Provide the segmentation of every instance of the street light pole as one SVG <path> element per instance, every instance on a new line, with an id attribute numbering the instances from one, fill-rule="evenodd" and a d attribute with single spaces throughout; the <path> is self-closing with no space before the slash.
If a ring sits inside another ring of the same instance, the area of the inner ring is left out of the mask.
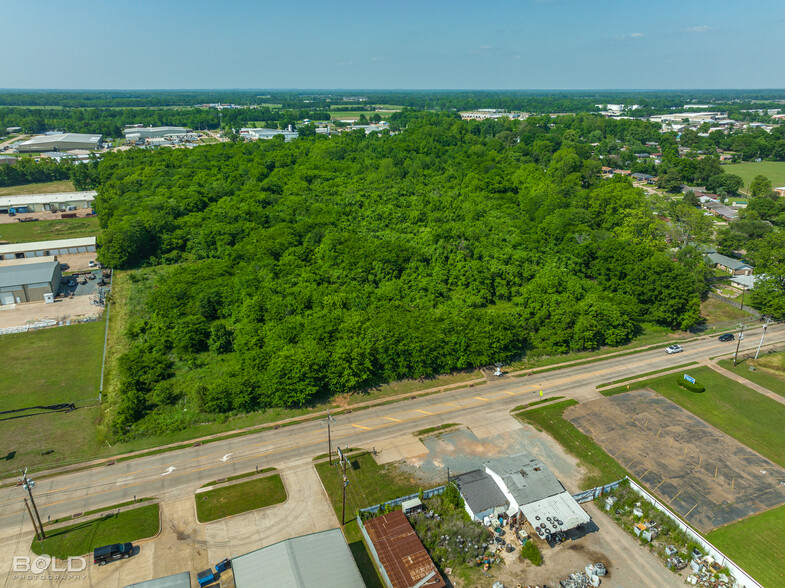
<path id="1" fill-rule="evenodd" d="M 760 340 L 759 345 L 756 351 L 755 358 L 757 360 L 760 351 L 766 332 L 767 328 L 771 321 L 771 317 L 767 317 L 763 327 L 762 335 Z"/>
<path id="2" fill-rule="evenodd" d="M 35 530 L 35 533 L 38 540 L 41 541 L 41 535 L 38 527 L 34 518 L 27 498 L 24 498 L 25 505 L 28 513 L 30 517 L 32 523 Z"/>
<path id="3" fill-rule="evenodd" d="M 737 344 L 736 350 L 734 354 L 733 364 L 734 368 L 737 364 L 737 358 L 741 340 L 742 340 L 743 336 L 743 326 L 744 326 L 743 322 L 739 323 L 740 331 L 740 335 Z"/>
<path id="4" fill-rule="evenodd" d="M 331 438 L 331 423 L 335 421 L 335 420 L 330 414 L 328 409 L 327 414 L 327 418 L 322 422 L 326 422 L 327 426 L 328 438 L 328 447 L 329 465 L 332 465 L 332 461 Z"/>
<path id="5" fill-rule="evenodd" d="M 32 494 L 32 490 L 35 486 L 35 482 L 27 477 L 27 468 L 23 472 L 22 483 L 23 489 L 27 491 L 30 502 L 33 507 L 40 531 L 40 540 L 46 539 L 46 537 L 43 525 L 35 502 Z"/>

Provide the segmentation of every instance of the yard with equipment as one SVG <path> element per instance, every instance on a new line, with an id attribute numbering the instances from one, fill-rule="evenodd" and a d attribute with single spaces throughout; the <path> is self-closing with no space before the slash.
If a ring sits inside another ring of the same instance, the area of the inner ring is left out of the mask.
<path id="1" fill-rule="evenodd" d="M 287 499 L 287 493 L 284 487 L 280 474 L 274 474 L 247 481 L 196 493 L 195 499 L 198 522 L 204 523 L 281 503 Z"/>
<path id="2" fill-rule="evenodd" d="M 101 445 L 95 435 L 95 424 L 99 414 L 97 402 L 104 331 L 104 321 L 93 322 L 24 333 L 1 335 L 0 340 L 3 350 L 3 366 L 0 370 L 0 402 L 4 411 L 23 409 L 29 410 L 0 415 L 0 445 L 5 453 L 0 472 L 0 476 L 8 475 L 21 467 L 32 467 L 65 464 L 95 456 Z M 76 411 L 33 409 L 62 403 L 75 403 Z"/>
<path id="3" fill-rule="evenodd" d="M 56 529 L 46 531 L 48 537 L 42 541 L 34 540 L 31 547 L 32 551 L 37 554 L 46 554 L 62 559 L 72 556 L 80 556 L 89 554 L 97 547 L 115 543 L 131 542 L 154 536 L 159 532 L 159 504 L 154 504 L 116 513 L 112 512 L 95 519 Z"/>

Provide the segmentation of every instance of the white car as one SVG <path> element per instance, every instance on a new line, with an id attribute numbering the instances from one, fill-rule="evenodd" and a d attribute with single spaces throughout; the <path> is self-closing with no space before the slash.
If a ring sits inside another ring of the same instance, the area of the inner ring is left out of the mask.
<path id="1" fill-rule="evenodd" d="M 683 348 L 679 345 L 672 345 L 666 348 L 666 353 L 668 354 L 672 354 L 679 353 L 683 351 Z"/>

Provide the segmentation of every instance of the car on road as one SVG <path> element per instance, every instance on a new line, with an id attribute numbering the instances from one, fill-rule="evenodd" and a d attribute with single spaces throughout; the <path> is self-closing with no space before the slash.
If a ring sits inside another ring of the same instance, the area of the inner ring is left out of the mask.
<path id="1" fill-rule="evenodd" d="M 736 339 L 735 338 L 734 334 L 730 333 L 725 333 L 718 338 L 719 341 L 724 342 L 734 341 Z"/>
<path id="2" fill-rule="evenodd" d="M 683 348 L 679 345 L 672 345 L 666 348 L 666 353 L 668 354 L 672 354 L 679 353 L 683 351 Z"/>
<path id="3" fill-rule="evenodd" d="M 94 564 L 101 565 L 105 565 L 107 562 L 119 559 L 126 559 L 130 557 L 134 549 L 133 543 L 123 543 L 121 544 L 113 544 L 95 548 L 94 553 Z"/>

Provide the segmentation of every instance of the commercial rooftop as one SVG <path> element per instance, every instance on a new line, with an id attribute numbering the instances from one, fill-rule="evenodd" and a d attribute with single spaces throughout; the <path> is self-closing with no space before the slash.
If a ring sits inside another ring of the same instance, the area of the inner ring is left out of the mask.
<path id="1" fill-rule="evenodd" d="M 0 264 L 0 288 L 14 286 L 18 286 L 22 284 L 38 284 L 50 282 L 59 263 L 54 257 L 50 257 L 16 260 Z"/>
<path id="2" fill-rule="evenodd" d="M 591 518 L 566 491 L 531 503 L 521 505 L 521 511 L 525 517 L 534 527 L 545 524 L 549 533 L 564 532 L 589 522 Z"/>
<path id="3" fill-rule="evenodd" d="M 364 522 L 364 533 L 370 541 L 369 546 L 382 566 L 384 574 L 393 588 L 409 588 L 418 585 L 429 588 L 445 588 L 446 584 L 417 536 L 408 520 L 401 510 L 397 510 Z"/>
<path id="4" fill-rule="evenodd" d="M 336 528 L 330 530 L 285 540 L 275 544 L 232 559 L 235 584 L 236 588 L 261 588 L 271 586 L 293 588 L 365 588 L 362 578 L 341 530 Z"/>
<path id="5" fill-rule="evenodd" d="M 508 457 L 488 461 L 483 463 L 487 470 L 496 474 L 502 479 L 511 495 L 520 506 L 563 492 L 564 488 L 545 464 L 538 459 L 528 454 L 524 453 Z"/>
<path id="6" fill-rule="evenodd" d="M 51 250 L 82 248 L 87 247 L 92 247 L 91 251 L 95 251 L 96 241 L 96 237 L 85 237 L 83 238 L 65 239 L 57 240 L 10 244 L 0 245 L 0 256 L 7 254 Z"/>
<path id="7" fill-rule="evenodd" d="M 123 588 L 191 588 L 190 572 L 183 572 L 181 573 L 128 585 Z"/>
<path id="8" fill-rule="evenodd" d="M 17 147 L 18 151 L 49 151 L 55 148 L 69 149 L 84 148 L 96 148 L 101 141 L 103 135 L 97 134 L 62 133 L 58 134 L 45 135 L 33 137 L 18 144 Z"/>
<path id="9" fill-rule="evenodd" d="M 473 513 L 482 513 L 494 508 L 503 507 L 505 510 L 507 506 L 507 501 L 504 495 L 494 480 L 482 470 L 475 470 L 455 477 L 452 480 L 456 485 Z"/>
<path id="10" fill-rule="evenodd" d="M 69 192 L 42 194 L 21 194 L 4 196 L 0 197 L 0 207 L 6 207 L 23 206 L 29 204 L 38 204 L 65 203 L 79 201 L 93 201 L 97 195 L 97 191 L 82 191 L 78 192 Z"/>

